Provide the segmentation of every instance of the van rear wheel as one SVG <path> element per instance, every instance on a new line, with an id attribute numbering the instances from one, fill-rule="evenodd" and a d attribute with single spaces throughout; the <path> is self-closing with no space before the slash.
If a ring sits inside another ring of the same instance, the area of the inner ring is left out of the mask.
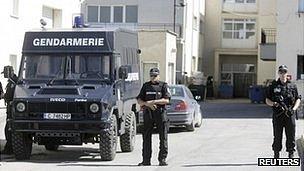
<path id="1" fill-rule="evenodd" d="M 126 118 L 125 128 L 125 132 L 124 134 L 120 136 L 120 143 L 122 152 L 132 152 L 134 150 L 136 133 L 136 118 L 134 113 L 132 112 L 128 114 Z"/>

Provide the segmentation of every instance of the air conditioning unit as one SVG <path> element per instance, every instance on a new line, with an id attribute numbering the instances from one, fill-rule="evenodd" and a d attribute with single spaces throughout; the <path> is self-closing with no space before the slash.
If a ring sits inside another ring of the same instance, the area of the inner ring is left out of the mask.
<path id="1" fill-rule="evenodd" d="M 299 14 L 300 13 L 304 13 L 304 0 L 299 0 L 298 9 Z"/>

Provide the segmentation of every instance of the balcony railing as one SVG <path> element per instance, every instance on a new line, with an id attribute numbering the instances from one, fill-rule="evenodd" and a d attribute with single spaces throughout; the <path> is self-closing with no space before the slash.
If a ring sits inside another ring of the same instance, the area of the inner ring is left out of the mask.
<path id="1" fill-rule="evenodd" d="M 272 28 L 263 28 L 261 31 L 261 35 L 260 52 L 260 56 L 261 60 L 270 61 L 275 61 L 276 59 L 276 29 Z"/>
<path id="2" fill-rule="evenodd" d="M 276 29 L 272 28 L 263 28 L 261 31 L 261 44 L 272 43 L 276 43 Z"/>
<path id="3" fill-rule="evenodd" d="M 92 27 L 110 28 L 117 27 L 126 28 L 132 30 L 140 30 L 144 29 L 151 30 L 168 30 L 173 32 L 174 28 L 173 24 L 169 23 L 92 23 L 88 22 L 87 24 L 89 24 L 91 28 Z M 175 24 L 175 31 L 178 37 L 183 37 L 183 33 L 182 26 L 181 24 Z"/>

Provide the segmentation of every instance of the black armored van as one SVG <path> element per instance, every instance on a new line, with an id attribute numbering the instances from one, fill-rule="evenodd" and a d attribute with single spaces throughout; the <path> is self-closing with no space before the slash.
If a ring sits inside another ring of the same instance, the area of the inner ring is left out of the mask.
<path id="1" fill-rule="evenodd" d="M 114 160 L 118 141 L 120 139 L 121 151 L 126 152 L 131 152 L 135 146 L 136 124 L 136 114 L 139 109 L 135 98 L 140 89 L 139 70 L 139 54 L 137 33 L 122 29 L 105 30 L 83 29 L 75 29 L 67 31 L 34 31 L 25 33 L 21 63 L 12 104 L 12 115 L 9 121 L 12 132 L 13 151 L 17 160 L 30 159 L 33 143 L 44 145 L 47 150 L 57 150 L 59 145 L 81 145 L 85 143 L 99 143 L 101 160 Z M 6 68 L 6 77 L 10 76 L 11 68 Z"/>

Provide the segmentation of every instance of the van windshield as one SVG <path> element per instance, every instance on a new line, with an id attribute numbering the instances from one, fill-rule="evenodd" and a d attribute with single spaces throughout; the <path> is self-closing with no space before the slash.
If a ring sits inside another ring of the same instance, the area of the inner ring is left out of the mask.
<path id="1" fill-rule="evenodd" d="M 55 55 L 28 55 L 24 57 L 20 74 L 20 78 L 26 80 L 41 80 L 64 79 L 89 80 L 103 80 L 110 79 L 110 55 L 75 55 L 71 56 Z"/>

